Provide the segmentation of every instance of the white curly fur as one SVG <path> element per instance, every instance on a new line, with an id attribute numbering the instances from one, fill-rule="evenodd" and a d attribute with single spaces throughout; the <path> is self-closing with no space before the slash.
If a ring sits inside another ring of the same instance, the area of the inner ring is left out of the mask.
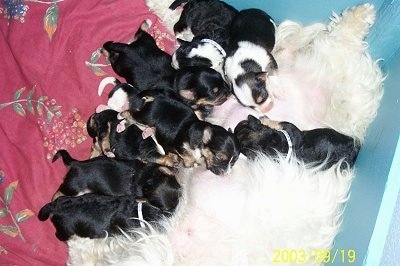
<path id="1" fill-rule="evenodd" d="M 271 111 L 266 114 L 272 119 L 283 121 L 290 121 L 303 129 L 310 129 L 323 126 L 331 127 L 342 133 L 356 138 L 362 141 L 367 127 L 375 117 L 383 92 L 383 77 L 378 63 L 371 58 L 367 51 L 368 45 L 364 40 L 375 19 L 375 11 L 372 4 L 364 4 L 345 10 L 341 16 L 333 14 L 330 23 L 326 25 L 319 23 L 304 27 L 297 23 L 290 21 L 286 21 L 279 25 L 276 35 L 276 45 L 274 51 L 274 55 L 278 63 L 279 70 L 277 76 L 271 81 L 277 101 Z"/>
<path id="2" fill-rule="evenodd" d="M 125 235 L 96 240 L 77 238 L 69 241 L 69 265 L 277 265 L 273 262 L 275 249 L 304 250 L 309 254 L 313 251 L 331 248 L 340 227 L 345 204 L 348 198 L 354 170 L 340 171 L 338 165 L 322 172 L 321 167 L 313 167 L 302 164 L 294 158 L 287 163 L 282 156 L 276 160 L 260 154 L 254 161 L 240 159 L 227 177 L 216 176 L 200 168 L 184 170 L 179 177 L 184 193 L 174 217 L 161 222 L 165 233 L 137 231 L 130 232 Z M 314 95 L 322 98 L 306 98 L 306 111 L 313 115 L 296 118 L 307 127 L 326 124 L 342 132 L 362 140 L 366 129 L 375 116 L 382 93 L 382 74 L 376 63 L 369 57 L 363 40 L 375 18 L 373 6 L 366 4 L 344 11 L 342 16 L 334 15 L 328 25 L 316 24 L 304 27 L 297 23 L 288 21 L 278 26 L 275 54 L 280 64 L 280 82 L 289 84 L 289 77 L 294 78 L 291 84 L 299 84 L 297 78 L 302 77 L 305 83 L 312 85 Z M 165 13 L 157 13 L 154 6 L 168 6 L 171 1 L 147 0 L 147 4 L 152 6 L 154 12 L 162 17 Z M 306 265 L 321 264 L 311 258 Z M 318 104 L 325 104 L 323 112 L 317 111 Z M 219 115 L 231 113 L 220 110 Z M 293 86 L 298 89 L 306 87 Z"/>

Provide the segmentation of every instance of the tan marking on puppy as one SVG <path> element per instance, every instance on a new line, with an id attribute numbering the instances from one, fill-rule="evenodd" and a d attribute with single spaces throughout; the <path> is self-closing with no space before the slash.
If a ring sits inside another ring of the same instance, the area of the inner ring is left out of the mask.
<path id="1" fill-rule="evenodd" d="M 55 200 L 59 197 L 64 196 L 63 192 L 62 194 L 58 189 L 53 196 L 52 199 L 53 202 Z"/>
<path id="2" fill-rule="evenodd" d="M 203 148 L 202 148 L 201 152 L 203 156 L 205 161 L 206 161 L 207 165 L 212 165 L 214 163 L 214 159 L 215 159 L 213 154 L 211 150 L 207 147 Z"/>
<path id="3" fill-rule="evenodd" d="M 283 128 L 279 121 L 274 121 L 270 119 L 266 116 L 263 116 L 258 119 L 260 120 L 262 124 L 274 129 L 278 130 L 282 130 Z"/>
<path id="4" fill-rule="evenodd" d="M 167 153 L 166 155 L 162 156 L 161 156 L 155 160 L 155 162 L 161 165 L 163 165 L 171 167 L 178 165 L 180 161 L 180 157 L 176 154 L 172 153 Z"/>
<path id="5" fill-rule="evenodd" d="M 102 151 L 97 137 L 95 137 L 95 140 L 91 148 L 91 152 L 89 158 L 92 158 L 97 157 L 101 155 L 102 155 Z"/>
<path id="6" fill-rule="evenodd" d="M 181 158 L 183 162 L 184 167 L 188 168 L 195 167 L 196 167 L 204 162 L 203 161 L 202 155 L 200 149 L 196 149 L 194 150 L 190 147 L 189 143 L 185 142 L 184 144 L 183 142 L 184 153 L 179 155 Z"/>
<path id="7" fill-rule="evenodd" d="M 101 149 L 103 153 L 109 157 L 114 157 L 110 154 L 114 154 L 111 151 L 110 137 L 111 129 L 111 122 L 107 122 L 107 133 L 105 137 L 104 137 L 100 143 Z"/>

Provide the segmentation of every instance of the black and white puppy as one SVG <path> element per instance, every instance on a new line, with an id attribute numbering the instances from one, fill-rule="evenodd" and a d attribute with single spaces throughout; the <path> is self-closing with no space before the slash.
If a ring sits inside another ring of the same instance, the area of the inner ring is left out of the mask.
<path id="1" fill-rule="evenodd" d="M 83 161 L 79 161 L 72 158 L 66 150 L 58 150 L 53 159 L 54 163 L 60 156 L 69 169 L 63 181 L 58 190 L 53 197 L 53 200 L 61 196 L 77 196 L 82 194 L 91 193 L 117 196 L 130 195 L 134 198 L 140 198 L 163 210 L 171 210 L 175 208 L 178 203 L 181 191 L 178 183 L 172 169 L 153 163 L 146 164 L 138 160 L 126 161 L 118 160 L 102 156 Z"/>
<path id="2" fill-rule="evenodd" d="M 235 134 L 239 139 L 241 146 L 241 152 L 249 158 L 254 158 L 258 151 L 273 156 L 278 152 L 286 155 L 287 161 L 292 155 L 306 163 L 319 164 L 323 164 L 324 170 L 343 160 L 342 169 L 348 166 L 353 167 L 360 148 L 360 144 L 350 137 L 342 134 L 330 128 L 321 128 L 305 131 L 301 131 L 291 123 L 287 122 L 280 122 L 272 121 L 265 117 L 258 119 L 253 116 L 249 115 L 248 120 L 241 121 L 235 128 Z"/>
<path id="3" fill-rule="evenodd" d="M 67 241 L 73 236 L 92 238 L 104 238 L 110 235 L 117 235 L 122 234 L 122 230 L 129 230 L 145 226 L 144 220 L 157 229 L 157 222 L 170 214 L 145 202 L 138 202 L 131 196 L 111 196 L 99 195 L 91 193 L 76 197 L 63 196 L 43 206 L 38 214 L 39 220 L 44 221 L 50 218 L 56 230 L 55 236 L 61 241 Z"/>
<path id="4" fill-rule="evenodd" d="M 157 45 L 154 39 L 150 34 L 146 32 L 151 23 L 149 20 L 145 20 L 136 32 L 134 41 L 129 44 L 109 41 L 103 44 L 102 53 L 108 58 L 115 73 L 124 78 L 125 78 L 126 82 L 132 85 L 136 88 L 140 90 L 148 89 L 154 86 L 171 86 L 173 82 L 174 70 L 171 65 L 171 56 L 167 53 L 161 50 Z"/>
<path id="5" fill-rule="evenodd" d="M 232 132 L 226 130 L 222 127 L 203 121 L 199 120 L 193 110 L 187 105 L 175 98 L 169 97 L 162 94 L 154 97 L 145 95 L 149 91 L 143 91 L 139 94 L 139 98 L 143 99 L 143 107 L 139 110 L 130 109 L 127 111 L 120 113 L 120 118 L 125 120 L 121 122 L 117 131 L 123 131 L 132 124 L 138 124 L 150 127 L 155 128 L 155 136 L 157 140 L 166 152 L 176 152 L 182 159 L 185 167 L 192 167 L 205 161 L 206 168 L 218 175 L 227 174 L 237 160 L 240 152 L 239 142 Z"/>
<path id="6" fill-rule="evenodd" d="M 181 4 L 186 3 L 183 8 L 181 15 L 178 21 L 174 26 L 174 32 L 180 43 L 180 47 L 174 52 L 172 63 L 175 68 L 198 65 L 210 67 L 223 74 L 223 61 L 226 55 L 226 50 L 229 43 L 229 33 L 232 20 L 238 11 L 233 7 L 222 1 L 216 0 L 176 0 L 170 5 L 170 9 L 174 10 Z"/>
<path id="7" fill-rule="evenodd" d="M 271 17 L 265 12 L 259 9 L 252 9 L 241 10 L 232 22 L 230 46 L 224 65 L 224 69 L 227 80 L 232 84 L 233 91 L 237 98 L 243 105 L 255 108 L 265 113 L 270 107 L 272 100 L 271 94 L 268 90 L 268 75 L 273 75 L 278 66 L 274 58 L 271 53 L 275 44 L 275 25 Z"/>

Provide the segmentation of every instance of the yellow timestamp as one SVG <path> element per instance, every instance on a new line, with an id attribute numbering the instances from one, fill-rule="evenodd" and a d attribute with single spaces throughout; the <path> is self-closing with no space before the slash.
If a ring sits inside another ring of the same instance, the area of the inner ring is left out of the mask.
<path id="1" fill-rule="evenodd" d="M 289 263 L 293 264 L 298 263 L 307 263 L 311 262 L 316 263 L 332 264 L 336 263 L 336 265 L 342 263 L 342 264 L 355 263 L 356 261 L 356 251 L 353 249 L 336 249 L 330 250 L 326 249 L 318 250 L 312 250 L 308 251 L 303 249 L 274 249 L 273 252 L 273 263 Z"/>

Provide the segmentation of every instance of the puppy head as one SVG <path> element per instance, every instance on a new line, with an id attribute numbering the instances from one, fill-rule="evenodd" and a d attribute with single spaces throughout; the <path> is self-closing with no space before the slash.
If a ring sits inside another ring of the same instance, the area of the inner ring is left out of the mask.
<path id="1" fill-rule="evenodd" d="M 172 66 L 176 69 L 183 68 L 189 66 L 202 66 L 209 67 L 214 69 L 220 73 L 223 73 L 222 66 L 223 68 L 223 62 L 225 55 L 218 49 L 213 44 L 199 40 L 195 39 L 189 42 L 182 40 L 178 40 L 180 44 L 179 48 L 175 52 L 172 57 Z"/>
<path id="2" fill-rule="evenodd" d="M 211 106 L 219 105 L 226 101 L 229 96 L 230 96 L 231 92 L 230 88 L 224 80 L 221 74 L 212 68 L 199 66 L 194 66 L 190 67 L 186 67 L 178 70 L 174 82 L 174 90 L 178 92 L 179 96 L 195 110 L 199 106 Z"/>
<path id="3" fill-rule="evenodd" d="M 235 78 L 233 86 L 234 93 L 237 98 L 243 105 L 251 107 L 263 113 L 268 111 L 271 107 L 273 101 L 272 94 L 268 93 L 267 76 L 266 72 L 249 72 L 242 74 Z"/>
<path id="4" fill-rule="evenodd" d="M 204 128 L 203 133 L 202 139 L 203 145 L 201 152 L 204 158 L 206 165 L 207 169 L 211 171 L 217 175 L 224 175 L 228 174 L 233 166 L 236 162 L 239 156 L 240 152 L 240 145 L 238 140 L 231 130 L 226 130 L 222 127 L 208 123 L 208 125 Z"/>
<path id="5" fill-rule="evenodd" d="M 135 40 L 129 44 L 125 43 L 116 42 L 110 41 L 104 43 L 101 52 L 109 61 L 115 73 L 122 77 L 126 78 L 130 76 L 134 66 L 133 66 L 132 62 L 135 62 L 135 58 L 140 58 L 144 50 L 158 50 L 157 44 L 152 36 L 144 30 L 147 22 L 145 20 L 137 31 L 135 35 Z"/>
<path id="6" fill-rule="evenodd" d="M 146 200 L 152 205 L 159 208 L 164 211 L 173 211 L 176 207 L 179 202 L 179 199 L 181 195 L 181 186 L 177 181 L 174 173 L 174 169 L 164 166 L 159 165 L 154 163 L 149 163 L 137 172 L 137 182 L 139 190 L 142 190 L 138 194 L 139 197 L 142 197 Z"/>
<path id="7" fill-rule="evenodd" d="M 226 63 L 229 67 L 227 71 L 227 75 L 232 83 L 233 91 L 237 98 L 243 105 L 251 107 L 263 113 L 267 112 L 272 106 L 273 99 L 270 86 L 269 78 L 275 74 L 277 70 L 277 64 L 272 55 L 266 51 L 264 60 L 268 62 L 260 62 L 251 58 L 243 60 L 237 65 L 234 64 L 230 58 L 228 58 Z M 234 67 L 230 66 L 233 64 Z"/>
<path id="8" fill-rule="evenodd" d="M 257 151 L 261 151 L 266 154 L 272 156 L 276 155 L 276 151 L 287 152 L 287 142 L 283 134 L 274 129 L 262 124 L 260 120 L 251 115 L 249 115 L 247 120 L 244 120 L 238 123 L 238 124 L 235 128 L 234 132 L 240 143 L 241 148 L 241 152 L 249 158 L 253 158 L 257 155 Z"/>
<path id="9" fill-rule="evenodd" d="M 110 123 L 117 120 L 117 118 L 118 112 L 111 109 L 107 109 L 103 111 L 100 111 L 102 112 L 92 114 L 89 118 L 87 122 L 87 129 L 89 136 L 93 138 L 100 137 L 100 138 L 106 135 L 109 131 Z"/>

